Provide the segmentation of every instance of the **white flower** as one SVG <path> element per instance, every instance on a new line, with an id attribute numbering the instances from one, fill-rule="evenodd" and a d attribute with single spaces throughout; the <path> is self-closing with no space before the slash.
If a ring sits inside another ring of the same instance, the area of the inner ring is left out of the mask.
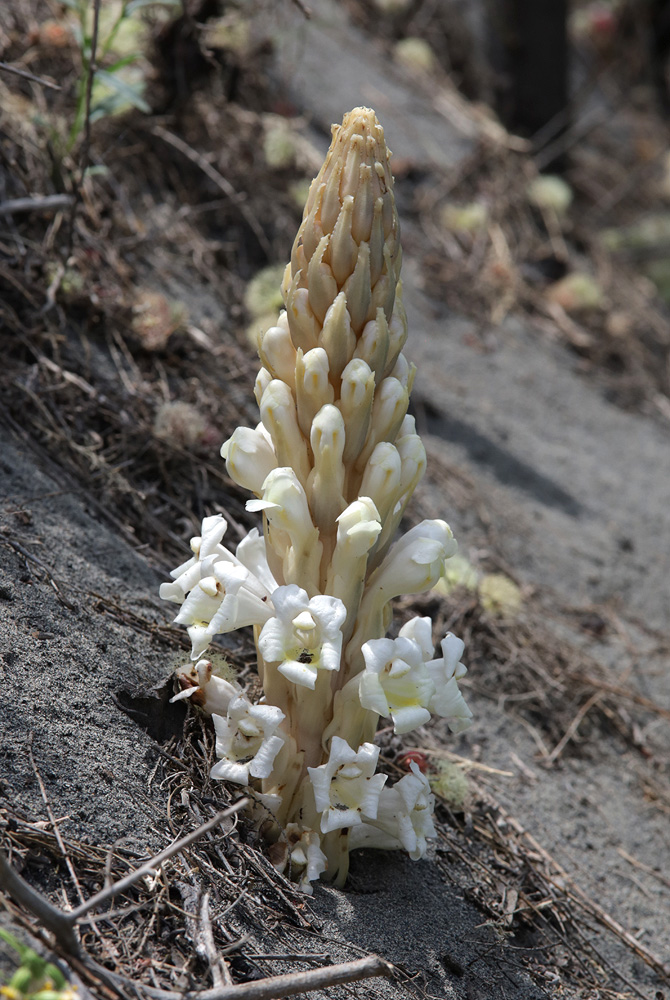
<path id="1" fill-rule="evenodd" d="M 310 882 L 318 879 L 327 868 L 327 859 L 320 846 L 320 834 L 316 831 L 301 828 L 298 823 L 289 823 L 285 830 L 289 847 L 289 852 L 293 876 L 300 873 L 300 889 L 308 895 L 313 895 L 313 889 Z"/>
<path id="2" fill-rule="evenodd" d="M 221 514 L 203 518 L 201 529 L 201 535 L 191 538 L 190 545 L 194 555 L 170 573 L 174 583 L 165 583 L 160 586 L 160 598 L 182 604 L 185 596 L 201 579 L 204 560 L 211 556 L 234 559 L 231 553 L 220 543 L 227 529 L 227 523 Z"/>
<path id="3" fill-rule="evenodd" d="M 312 594 L 317 592 L 322 551 L 322 545 L 311 515 L 305 490 L 295 471 L 289 467 L 280 467 L 271 471 L 263 484 L 263 494 L 261 499 L 247 501 L 246 508 L 249 512 L 263 511 L 268 523 L 267 533 L 270 547 L 281 561 L 284 581 L 295 582 L 298 578 Z"/>
<path id="4" fill-rule="evenodd" d="M 241 693 L 241 689 L 236 685 L 214 674 L 210 660 L 201 659 L 195 665 L 191 664 L 184 668 L 182 672 L 177 674 L 177 678 L 182 690 L 169 701 L 174 702 L 189 699 L 210 714 L 222 715 L 226 713 L 231 700 Z"/>
<path id="5" fill-rule="evenodd" d="M 457 683 L 467 672 L 466 666 L 459 661 L 464 649 L 464 643 L 451 633 L 447 633 L 441 644 L 443 657 L 429 661 L 426 666 L 435 686 L 435 693 L 429 704 L 430 710 L 448 720 L 449 727 L 453 733 L 462 732 L 471 725 L 472 712 L 466 703 Z"/>
<path id="6" fill-rule="evenodd" d="M 316 768 L 308 768 L 317 810 L 322 813 L 321 828 L 322 833 L 356 826 L 362 823 L 363 818 L 376 818 L 380 793 L 387 779 L 386 775 L 374 773 L 379 755 L 379 748 L 370 743 L 364 743 L 356 753 L 345 740 L 335 735 L 332 739 L 329 761 Z"/>
<path id="7" fill-rule="evenodd" d="M 378 566 L 367 579 L 353 636 L 347 647 L 347 656 L 350 662 L 357 665 L 361 657 L 361 646 L 370 637 L 378 637 L 386 631 L 390 617 L 389 601 L 403 594 L 419 593 L 433 587 L 444 571 L 445 562 L 456 550 L 457 546 L 448 524 L 440 519 L 425 520 L 410 530 L 394 544 Z M 384 531 L 380 537 L 383 543 Z"/>
<path id="8" fill-rule="evenodd" d="M 221 448 L 221 455 L 226 461 L 227 471 L 233 481 L 254 493 L 260 494 L 264 480 L 271 470 L 277 466 L 277 460 L 272 445 L 262 424 L 255 428 L 238 427 Z"/>
<path id="9" fill-rule="evenodd" d="M 388 554 L 370 579 L 370 590 L 377 593 L 377 600 L 382 599 L 385 603 L 398 595 L 417 593 L 431 588 L 443 573 L 446 559 L 455 553 L 457 546 L 449 526 L 441 519 L 423 521 L 410 530 L 393 545 Z"/>
<path id="10" fill-rule="evenodd" d="M 432 621 L 430 617 L 427 616 L 423 617 L 414 617 L 404 624 L 399 631 L 399 635 L 412 640 L 418 643 L 422 651 L 424 660 L 428 661 L 433 658 L 434 649 L 434 645 L 432 637 Z"/>
<path id="11" fill-rule="evenodd" d="M 162 598 L 181 604 L 175 623 L 186 625 L 192 644 L 191 658 L 197 660 L 202 656 L 215 635 L 248 625 L 262 625 L 273 613 L 270 597 L 277 585 L 267 563 L 264 540 L 255 529 L 238 545 L 236 556 L 220 543 L 227 526 L 221 514 L 203 519 L 201 535 L 190 540 L 194 556 L 171 573 L 175 582 L 161 585 L 160 592 Z"/>
<path id="12" fill-rule="evenodd" d="M 362 647 L 366 669 L 360 674 L 359 695 L 362 706 L 383 716 L 391 715 L 396 735 L 406 733 L 428 722 L 432 713 L 426 708 L 435 692 L 434 684 L 426 668 L 425 658 L 421 645 L 412 638 L 401 635 L 396 639 L 383 638 L 366 642 Z"/>
<path id="13" fill-rule="evenodd" d="M 242 565 L 233 565 L 220 562 L 214 566 L 214 573 L 218 586 L 218 604 L 209 617 L 202 620 L 207 622 L 207 634 L 210 640 L 215 635 L 250 625 L 262 625 L 272 614 L 271 595 L 260 582 L 257 577 Z M 184 621 L 186 604 L 191 599 L 190 594 L 179 616 Z"/>
<path id="14" fill-rule="evenodd" d="M 310 600 L 306 592 L 296 585 L 292 584 L 276 589 L 272 596 L 276 617 L 270 618 L 263 627 L 258 640 L 258 647 L 265 661 L 279 663 L 278 670 L 291 682 L 314 690 L 318 669 L 331 671 L 339 670 L 342 641 L 341 627 L 346 617 L 346 609 L 339 599 L 324 595 L 318 595 Z"/>
<path id="15" fill-rule="evenodd" d="M 392 787 L 383 789 L 379 801 L 377 816 L 352 830 L 350 836 L 350 848 L 367 847 L 382 849 L 405 849 L 413 860 L 418 860 L 426 855 L 428 838 L 434 838 L 436 833 L 432 817 L 434 799 L 427 777 L 421 773 L 416 763 L 411 762 L 411 773 L 406 775 Z"/>
<path id="16" fill-rule="evenodd" d="M 284 743 L 284 738 L 275 732 L 285 716 L 278 707 L 267 705 L 252 705 L 243 694 L 238 694 L 229 704 L 226 718 L 216 715 L 212 716 L 216 732 L 216 754 L 222 759 L 211 769 L 211 777 L 220 780 L 226 780 L 248 785 L 250 777 L 267 778 L 271 774 L 275 758 Z"/>

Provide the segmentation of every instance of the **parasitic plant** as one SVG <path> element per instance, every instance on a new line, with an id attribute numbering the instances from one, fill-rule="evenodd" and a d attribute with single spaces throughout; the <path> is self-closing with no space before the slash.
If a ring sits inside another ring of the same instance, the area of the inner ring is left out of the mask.
<path id="1" fill-rule="evenodd" d="M 227 523 L 221 515 L 204 518 L 200 535 L 191 540 L 192 557 L 172 572 L 173 582 L 161 586 L 161 596 L 181 605 L 175 621 L 188 627 L 194 662 L 180 673 L 181 698 L 194 697 L 213 716 L 218 760 L 211 776 L 251 786 L 267 820 L 263 827 L 281 847 L 274 851 L 306 890 L 322 874 L 342 885 L 347 875 L 349 849 L 361 846 L 405 849 L 414 860 L 423 856 L 433 831 L 431 786 L 417 766 L 393 785 L 377 769 L 379 750 L 373 743 L 379 717 L 390 717 L 396 733 L 407 733 L 425 724 L 433 713 L 446 718 L 455 733 L 469 726 L 471 714 L 460 692 L 462 641 L 448 633 L 436 657 L 429 617 L 407 621 L 395 638 L 387 638 L 393 598 L 433 588 L 457 546 L 443 520 L 425 520 L 395 540 L 406 507 L 426 467 L 425 451 L 407 410 L 415 369 L 401 353 L 408 333 L 400 282 L 401 252 L 389 152 L 374 111 L 358 107 L 335 127 L 327 158 L 312 185 L 281 289 L 286 310 L 259 339 L 260 370 L 254 388 L 262 419 L 256 428 L 238 427 L 221 450 L 232 480 L 255 495 L 246 508 L 262 515 L 263 533 L 254 528 L 232 553 L 222 543 Z M 204 654 L 215 635 L 253 625 L 263 697 L 254 705 L 236 681 L 216 676 Z"/>

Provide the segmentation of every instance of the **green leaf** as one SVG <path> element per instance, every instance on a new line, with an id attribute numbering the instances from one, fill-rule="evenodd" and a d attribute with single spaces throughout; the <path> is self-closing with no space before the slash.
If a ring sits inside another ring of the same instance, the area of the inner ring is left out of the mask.
<path id="1" fill-rule="evenodd" d="M 110 73 L 115 73 L 120 69 L 132 64 L 142 57 L 142 52 L 137 52 L 121 58 L 112 65 L 105 68 L 105 72 Z"/>
<path id="2" fill-rule="evenodd" d="M 120 77 L 109 73 L 104 70 L 98 70 L 96 74 L 97 79 L 108 86 L 128 103 L 147 114 L 151 114 L 151 108 L 143 98 L 136 88 L 122 80 Z"/>
<path id="3" fill-rule="evenodd" d="M 126 14 L 129 16 L 136 11 L 149 6 L 156 6 L 179 7 L 180 9 L 183 7 L 182 0 L 133 0 L 126 6 Z"/>
<path id="4" fill-rule="evenodd" d="M 86 168 L 84 176 L 88 177 L 103 176 L 107 176 L 111 173 L 108 167 L 102 164 L 97 164 Z"/>
<path id="5" fill-rule="evenodd" d="M 47 963 L 44 970 L 44 974 L 46 978 L 50 979 L 56 989 L 61 990 L 66 987 L 66 978 L 58 967 L 51 963 Z"/>
<path id="6" fill-rule="evenodd" d="M 0 937 L 15 950 L 21 955 L 22 955 L 25 950 L 26 946 L 22 945 L 16 938 L 7 931 L 1 928 L 0 929 Z"/>

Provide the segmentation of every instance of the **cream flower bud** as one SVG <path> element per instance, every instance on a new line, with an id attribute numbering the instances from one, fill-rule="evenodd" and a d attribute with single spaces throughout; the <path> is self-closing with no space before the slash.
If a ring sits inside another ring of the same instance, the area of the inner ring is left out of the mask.
<path id="1" fill-rule="evenodd" d="M 318 345 L 318 337 L 321 325 L 312 308 L 307 288 L 299 286 L 304 272 L 299 271 L 291 280 L 285 295 L 286 308 L 291 338 L 296 349 L 302 349 L 305 353 Z M 290 277 L 290 265 L 287 265 L 287 272 Z"/>
<path id="2" fill-rule="evenodd" d="M 351 192 L 342 189 L 341 181 L 343 169 L 341 159 L 336 159 L 331 165 L 329 176 L 324 175 L 325 183 L 321 207 L 321 220 L 324 232 L 331 232 L 335 226 L 341 205 L 341 196 Z"/>
<path id="3" fill-rule="evenodd" d="M 406 389 L 396 378 L 388 377 L 381 382 L 376 391 L 373 404 L 370 428 L 365 445 L 356 464 L 357 468 L 362 471 L 376 445 L 382 441 L 394 441 L 398 431 L 406 414 L 409 401 L 409 397 Z"/>
<path id="4" fill-rule="evenodd" d="M 402 353 L 398 357 L 390 376 L 397 379 L 406 389 L 409 395 L 411 393 L 416 372 L 416 366 L 412 363 L 410 364 Z"/>
<path id="5" fill-rule="evenodd" d="M 369 317 L 370 305 L 372 297 L 370 267 L 370 246 L 365 242 L 360 245 L 354 271 L 346 280 L 343 287 L 343 293 L 345 293 L 352 327 L 355 332 L 360 334 Z"/>
<path id="6" fill-rule="evenodd" d="M 379 566 L 370 575 L 366 583 L 354 632 L 347 648 L 347 654 L 355 674 L 362 665 L 361 645 L 370 638 L 377 638 L 385 631 L 388 624 L 385 608 L 392 599 L 403 594 L 419 593 L 432 588 L 443 573 L 446 559 L 455 553 L 457 546 L 447 522 L 437 519 L 422 521 L 394 544 Z"/>
<path id="7" fill-rule="evenodd" d="M 213 716 L 216 735 L 216 754 L 221 758 L 211 769 L 210 776 L 216 780 L 227 780 L 242 784 L 248 784 L 250 777 L 267 778 L 271 774 L 274 760 L 284 743 L 284 738 L 275 732 L 285 717 L 280 709 L 269 705 L 252 705 L 244 695 L 240 694 L 230 702 L 226 718 L 217 715 Z"/>
<path id="8" fill-rule="evenodd" d="M 247 501 L 247 511 L 263 511 L 268 522 L 269 545 L 267 554 L 274 552 L 281 562 L 283 581 L 287 583 L 299 582 L 312 594 L 317 593 L 322 547 L 318 532 L 313 523 L 304 488 L 291 467 L 280 467 L 271 472 L 264 483 L 262 500 Z"/>
<path id="9" fill-rule="evenodd" d="M 366 362 L 375 375 L 376 383 L 380 382 L 385 368 L 389 345 L 389 328 L 383 308 L 378 308 L 376 318 L 366 323 L 358 340 L 354 354 L 354 358 L 360 358 Z"/>
<path id="10" fill-rule="evenodd" d="M 311 350 L 303 355 L 302 351 L 298 351 L 295 368 L 296 396 L 298 419 L 303 434 L 308 438 L 311 430 L 311 426 L 315 415 L 324 404 L 333 402 L 334 396 L 334 390 L 329 381 L 329 365 L 328 356 L 324 348 L 319 347 Z"/>
<path id="11" fill-rule="evenodd" d="M 374 373 L 366 362 L 359 358 L 353 358 L 347 365 L 342 373 L 342 378 L 339 401 L 336 403 L 344 420 L 346 441 L 342 460 L 348 465 L 356 460 L 365 442 L 369 429 L 374 395 L 375 379 Z"/>
<path id="12" fill-rule="evenodd" d="M 370 457 L 364 471 L 360 489 L 362 495 L 370 497 L 376 505 L 383 524 L 395 504 L 401 481 L 401 460 L 397 448 L 389 442 L 380 442 L 375 448 Z"/>
<path id="13" fill-rule="evenodd" d="M 294 387 L 296 351 L 291 338 L 288 327 L 288 322 L 285 311 L 280 317 L 277 325 L 271 327 L 259 337 L 258 351 L 262 364 L 271 374 L 275 378 L 279 378 L 290 386 Z"/>
<path id="14" fill-rule="evenodd" d="M 397 438 L 395 443 L 401 462 L 401 478 L 399 490 L 400 496 L 411 495 L 426 471 L 426 455 L 425 448 L 419 436 L 415 434 L 408 434 Z"/>
<path id="15" fill-rule="evenodd" d="M 290 389 L 284 382 L 275 379 L 268 384 L 262 396 L 260 407 L 261 419 L 272 440 L 279 467 L 292 466 L 301 482 L 306 482 L 310 469 L 307 451 L 307 444 L 298 424 L 295 402 Z"/>
<path id="16" fill-rule="evenodd" d="M 406 313 L 402 302 L 401 291 L 401 284 L 399 280 L 395 292 L 395 301 L 392 314 L 389 323 L 389 341 L 384 377 L 390 374 L 406 342 L 408 330 Z"/>
<path id="17" fill-rule="evenodd" d="M 443 573 L 446 559 L 455 553 L 457 546 L 447 522 L 438 519 L 423 521 L 410 530 L 392 546 L 389 553 L 368 582 L 368 589 L 377 599 L 386 602 L 402 594 L 417 593 L 432 588 Z"/>
<path id="18" fill-rule="evenodd" d="M 272 380 L 272 375 L 266 368 L 261 367 L 256 377 L 254 387 L 254 395 L 258 406 L 260 407 L 262 396 L 266 388 Z"/>
<path id="19" fill-rule="evenodd" d="M 367 497 L 361 497 L 346 508 L 337 519 L 337 537 L 326 581 L 326 592 L 341 599 L 348 610 L 347 624 L 343 629 L 348 636 L 348 628 L 353 622 L 364 584 L 368 553 L 375 544 L 381 530 L 379 513 L 373 501 Z"/>
<path id="20" fill-rule="evenodd" d="M 330 371 L 336 376 L 340 376 L 343 370 L 352 357 L 355 348 L 356 340 L 352 327 L 348 307 L 348 301 L 344 292 L 339 292 L 328 308 L 324 318 L 323 326 L 319 339 L 319 345 L 325 349 L 328 355 Z"/>
<path id="21" fill-rule="evenodd" d="M 320 176 L 312 181 L 309 191 L 307 201 L 303 215 L 303 221 L 298 235 L 293 246 L 302 246 L 305 260 L 309 262 L 323 234 L 322 217 L 322 206 L 326 186 Z M 293 268 L 293 274 L 296 273 L 297 268 Z"/>
<path id="22" fill-rule="evenodd" d="M 352 218 L 354 202 L 354 195 L 346 195 L 342 201 L 342 205 L 333 232 L 330 245 L 330 263 L 333 274 L 338 283 L 341 287 L 354 270 L 358 256 L 359 248 L 352 235 Z"/>
<path id="23" fill-rule="evenodd" d="M 309 767 L 308 770 L 314 793 L 316 808 L 321 814 L 321 832 L 327 833 L 333 830 L 349 828 L 361 824 L 363 817 L 376 818 L 380 793 L 387 779 L 386 775 L 374 773 L 379 755 L 379 748 L 370 743 L 364 743 L 356 752 L 341 738 L 334 736 L 332 740 L 329 761 L 317 768 Z"/>
<path id="24" fill-rule="evenodd" d="M 320 241 L 309 263 L 307 271 L 307 286 L 309 294 L 309 303 L 315 316 L 323 323 L 327 312 L 338 293 L 337 283 L 328 264 L 323 260 L 329 249 L 330 237 L 327 231 Z M 324 223 L 324 228 L 329 229 Z"/>
<path id="25" fill-rule="evenodd" d="M 226 461 L 227 472 L 234 482 L 259 496 L 263 482 L 270 471 L 278 466 L 273 446 L 258 428 L 253 429 L 239 426 L 221 448 L 221 455 Z"/>
<path id="26" fill-rule="evenodd" d="M 309 478 L 307 488 L 310 505 L 316 525 L 325 533 L 332 532 L 337 518 L 347 504 L 342 494 L 345 472 L 342 459 L 345 442 L 345 431 L 343 418 L 339 410 L 333 404 L 327 404 L 320 409 L 313 420 L 310 441 L 314 457 L 314 466 Z"/>

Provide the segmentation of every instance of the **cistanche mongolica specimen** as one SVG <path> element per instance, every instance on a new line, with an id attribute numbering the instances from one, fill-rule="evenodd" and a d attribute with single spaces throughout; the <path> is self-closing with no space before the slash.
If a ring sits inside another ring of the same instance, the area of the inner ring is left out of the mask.
<path id="1" fill-rule="evenodd" d="M 172 572 L 173 582 L 161 586 L 161 597 L 181 605 L 175 621 L 188 627 L 193 661 L 180 672 L 181 697 L 193 697 L 213 716 L 218 759 L 211 776 L 254 788 L 259 817 L 281 863 L 308 893 L 319 876 L 344 884 L 350 850 L 359 847 L 400 848 L 419 860 L 434 833 L 433 798 L 427 778 L 413 762 L 409 773 L 393 784 L 377 768 L 379 748 L 373 744 L 379 719 L 389 717 L 398 735 L 424 725 L 434 713 L 447 719 L 454 733 L 468 727 L 472 717 L 459 689 L 463 642 L 448 633 L 436 657 L 431 618 L 414 617 L 389 639 L 393 598 L 433 588 L 457 546 L 444 520 L 425 520 L 395 539 L 406 507 L 426 467 L 426 453 L 407 409 L 415 371 L 402 352 L 408 334 L 401 294 L 401 252 L 389 152 L 374 111 L 358 107 L 334 128 L 327 158 L 312 185 L 282 286 L 285 307 L 276 324 L 258 337 L 261 366 L 254 389 L 262 420 L 255 428 L 238 427 L 221 450 L 232 480 L 255 495 L 246 508 L 262 516 L 262 532 L 254 528 L 232 553 L 222 543 L 228 525 L 221 514 L 203 519 L 200 535 L 191 540 L 192 557 Z M 263 697 L 253 704 L 241 686 L 214 673 L 205 652 L 215 635 L 253 625 Z"/>

